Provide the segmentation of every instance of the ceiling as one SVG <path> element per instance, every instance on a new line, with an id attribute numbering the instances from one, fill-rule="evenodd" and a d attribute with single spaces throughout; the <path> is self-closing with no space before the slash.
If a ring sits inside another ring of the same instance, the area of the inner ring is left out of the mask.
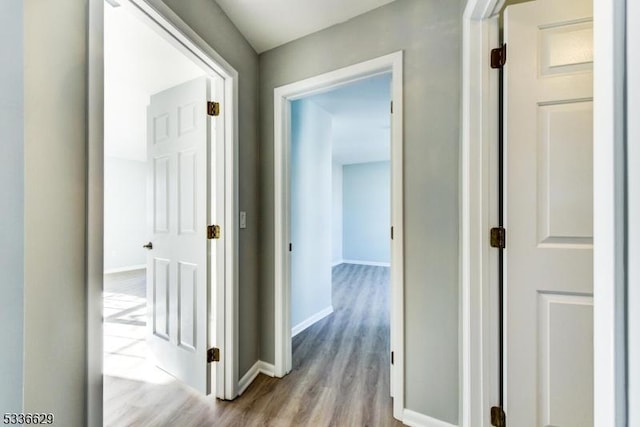
<path id="1" fill-rule="evenodd" d="M 260 53 L 307 35 L 348 20 L 354 17 L 389 3 L 395 0 L 245 0 L 215 0 L 256 51 Z"/>
<path id="2" fill-rule="evenodd" d="M 339 87 L 327 92 L 306 98 L 319 106 L 332 116 L 332 144 L 333 161 L 340 164 L 349 164 L 390 160 L 390 106 L 391 74 L 384 74 L 365 79 Z"/>
<path id="3" fill-rule="evenodd" d="M 105 156 L 146 161 L 146 110 L 151 95 L 173 86 L 206 74 L 203 70 L 157 33 L 122 7 L 115 8 L 106 5 L 104 10 L 105 18 L 104 42 L 105 68 Z"/>

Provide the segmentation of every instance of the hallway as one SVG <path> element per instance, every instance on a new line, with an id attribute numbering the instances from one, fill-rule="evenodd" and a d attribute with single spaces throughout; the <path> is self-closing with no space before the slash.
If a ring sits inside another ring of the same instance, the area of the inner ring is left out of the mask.
<path id="1" fill-rule="evenodd" d="M 389 268 L 346 264 L 333 267 L 333 297 L 334 313 L 293 338 L 293 371 L 281 380 L 260 375 L 242 396 L 231 402 L 218 401 L 210 397 L 199 396 L 196 392 L 173 380 L 156 383 L 105 375 L 105 426 L 264 426 L 398 426 L 403 425 L 393 419 L 391 399 L 389 395 Z"/>

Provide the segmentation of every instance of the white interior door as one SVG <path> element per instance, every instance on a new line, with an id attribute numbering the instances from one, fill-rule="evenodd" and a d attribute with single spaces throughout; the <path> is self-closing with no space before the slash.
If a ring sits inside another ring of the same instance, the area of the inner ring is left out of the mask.
<path id="1" fill-rule="evenodd" d="M 216 305 L 210 304 L 209 279 L 214 287 L 216 274 L 211 271 L 208 261 L 209 242 L 206 231 L 211 212 L 210 206 L 208 162 L 211 127 L 207 109 L 210 87 L 209 78 L 202 77 L 152 95 L 147 116 L 147 138 L 149 223 L 152 248 L 148 252 L 147 265 L 148 343 L 157 366 L 203 393 L 208 394 L 215 383 L 215 369 L 210 369 L 206 359 L 210 342 L 209 319 L 215 319 L 211 312 Z"/>
<path id="2" fill-rule="evenodd" d="M 508 425 L 520 427 L 537 426 L 580 427 L 593 426 L 593 281 L 592 264 L 593 192 L 592 143 L 593 81 L 592 0 L 538 0 L 508 7 L 505 16 L 504 38 L 507 45 L 507 59 L 505 67 L 506 215 L 506 416 Z"/>

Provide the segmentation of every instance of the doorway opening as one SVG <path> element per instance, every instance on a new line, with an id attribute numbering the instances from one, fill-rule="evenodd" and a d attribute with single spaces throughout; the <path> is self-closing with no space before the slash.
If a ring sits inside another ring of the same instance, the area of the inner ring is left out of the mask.
<path id="1" fill-rule="evenodd" d="M 292 369 L 311 383 L 341 384 L 345 376 L 352 375 L 351 387 L 355 390 L 368 387 L 380 410 L 381 421 L 392 418 L 389 380 L 390 350 L 389 346 L 390 234 L 380 230 L 390 230 L 390 131 L 391 73 L 386 73 L 353 82 L 325 92 L 291 101 L 291 249 L 291 303 Z M 348 400 L 353 397 L 346 389 L 343 398 Z M 357 362 L 352 360 L 358 351 Z"/>
<path id="2" fill-rule="evenodd" d="M 374 302 L 380 309 L 376 315 L 383 319 L 389 310 L 389 346 L 380 357 L 390 372 L 389 386 L 384 395 L 393 397 L 393 416 L 400 419 L 403 409 L 403 309 L 402 209 L 402 52 L 398 52 L 275 89 L 275 187 L 276 201 L 275 224 L 276 239 L 275 258 L 275 375 L 282 378 L 294 368 L 294 347 L 300 350 L 300 364 L 312 330 L 332 334 L 321 325 L 335 325 L 354 306 L 338 313 L 338 305 L 349 299 L 347 289 L 359 280 L 349 281 L 344 278 L 355 274 L 368 278 L 368 285 L 378 284 L 382 292 L 372 291 L 352 300 L 358 307 L 369 298 L 380 298 Z M 335 118 L 350 109 L 368 123 L 359 128 L 370 134 L 361 138 L 349 133 L 349 124 L 356 121 Z M 331 138 L 343 136 L 352 144 L 331 144 Z M 306 335 L 297 335 L 320 320 Z M 374 86 L 387 87 L 385 92 L 372 90 Z M 358 295 L 362 289 L 351 289 L 351 296 Z M 386 279 L 389 284 L 387 296 L 383 290 Z M 381 119 L 373 125 L 376 114 Z M 344 100 L 353 97 L 351 104 Z M 321 320 L 336 311 L 329 319 Z"/>
<path id="3" fill-rule="evenodd" d="M 150 390 L 153 386 L 176 382 L 223 399 L 233 399 L 237 394 L 237 382 L 234 314 L 237 270 L 235 217 L 237 144 L 235 94 L 237 73 L 212 51 L 205 52 L 182 33 L 159 12 L 143 0 L 105 1 L 104 8 L 104 226 L 102 307 L 103 311 L 103 416 L 106 423 L 134 401 L 136 396 L 123 390 Z M 209 364 L 208 355 L 215 348 L 221 353 L 220 362 Z M 216 236 L 206 236 L 210 223 L 223 230 Z"/>

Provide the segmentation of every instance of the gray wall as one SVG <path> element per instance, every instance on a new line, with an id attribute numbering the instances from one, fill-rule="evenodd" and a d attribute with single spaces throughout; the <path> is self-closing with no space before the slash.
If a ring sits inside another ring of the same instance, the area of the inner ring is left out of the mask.
<path id="1" fill-rule="evenodd" d="M 0 412 L 22 412 L 23 353 L 24 235 L 24 155 L 23 126 L 24 90 L 23 67 L 23 0 L 2 0 L 0 4 L 0 84 L 0 199 L 2 203 L 0 210 L 0 287 L 2 291 L 0 298 L 0 341 L 2 348 L 0 355 Z"/>
<path id="2" fill-rule="evenodd" d="M 258 172 L 259 168 L 258 135 L 258 56 L 217 4 L 214 0 L 163 0 L 171 9 L 218 53 L 239 72 L 239 209 L 247 212 L 247 228 L 240 230 L 239 255 L 240 274 L 239 281 L 239 374 L 240 378 L 259 358 L 259 307 L 259 276 L 258 272 L 259 236 Z"/>
<path id="3" fill-rule="evenodd" d="M 331 167 L 332 145 L 332 117 L 311 100 L 303 99 L 291 103 L 291 240 L 293 246 L 291 257 L 291 324 L 292 328 L 332 305 L 331 260 L 331 233 L 317 231 L 331 229 L 332 204 Z"/>
<path id="4" fill-rule="evenodd" d="M 404 156 L 405 268 L 406 382 L 406 408 L 453 423 L 458 421 L 458 276 L 459 160 L 461 24 L 461 0 L 399 0 L 361 16 L 264 53 L 260 56 L 261 172 L 261 310 L 261 359 L 274 362 L 274 256 L 273 88 L 399 50 L 404 50 Z"/>
<path id="5" fill-rule="evenodd" d="M 53 412 L 56 425 L 73 427 L 85 425 L 86 399 L 86 305 L 85 254 L 86 228 L 85 215 L 87 180 L 86 174 L 87 24 L 87 2 L 74 0 L 35 0 L 24 2 L 24 156 L 25 178 L 24 218 L 25 234 L 24 261 L 24 412 Z"/>

